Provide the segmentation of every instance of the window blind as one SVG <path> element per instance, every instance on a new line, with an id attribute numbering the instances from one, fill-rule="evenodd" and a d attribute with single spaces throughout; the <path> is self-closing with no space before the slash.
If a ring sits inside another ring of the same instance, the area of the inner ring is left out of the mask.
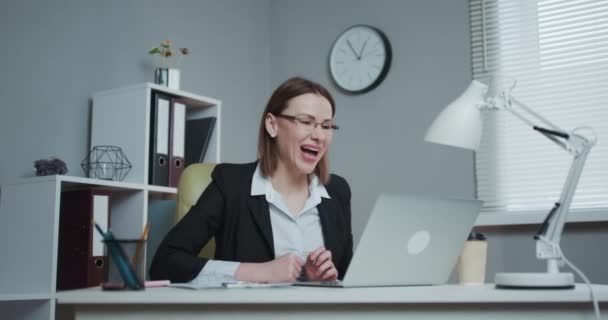
<path id="1" fill-rule="evenodd" d="M 592 127 L 598 140 L 589 155 L 571 205 L 572 212 L 583 211 L 608 210 L 608 1 L 602 0 L 469 0 L 471 26 L 473 78 L 486 82 L 488 77 L 497 74 L 517 81 L 513 96 L 553 123 L 568 131 L 581 126 Z M 486 202 L 482 213 L 536 213 L 547 212 L 559 198 L 572 160 L 572 155 L 526 125 L 508 112 L 485 112 L 483 136 L 475 161 L 478 198 Z"/>

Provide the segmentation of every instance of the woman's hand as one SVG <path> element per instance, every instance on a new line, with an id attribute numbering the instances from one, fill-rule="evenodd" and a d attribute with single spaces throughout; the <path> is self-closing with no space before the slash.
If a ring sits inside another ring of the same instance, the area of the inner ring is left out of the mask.
<path id="1" fill-rule="evenodd" d="M 295 282 L 301 273 L 304 262 L 298 256 L 293 253 L 288 253 L 269 262 L 261 263 L 241 263 L 237 269 L 235 275 L 235 279 L 242 281 L 265 282 L 275 283 L 278 282 Z"/>
<path id="2" fill-rule="evenodd" d="M 338 276 L 338 272 L 333 263 L 331 251 L 327 250 L 323 247 L 319 247 L 313 251 L 309 253 L 309 254 L 306 260 L 305 271 L 306 280 L 311 281 L 332 281 L 336 280 Z"/>

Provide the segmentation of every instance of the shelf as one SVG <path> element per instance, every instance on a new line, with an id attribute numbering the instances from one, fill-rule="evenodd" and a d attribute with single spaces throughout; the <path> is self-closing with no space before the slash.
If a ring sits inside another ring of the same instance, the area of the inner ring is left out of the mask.
<path id="1" fill-rule="evenodd" d="M 63 182 L 63 186 L 69 188 L 74 187 L 91 186 L 102 187 L 106 187 L 111 190 L 135 190 L 140 191 L 145 190 L 149 187 L 142 184 L 109 180 L 105 180 L 88 178 L 84 177 L 66 176 L 58 176 L 59 181 Z"/>
<path id="2" fill-rule="evenodd" d="M 127 190 L 142 191 L 146 190 L 156 195 L 173 195 L 177 194 L 177 188 L 153 185 L 142 184 L 129 182 L 113 181 L 71 176 L 60 176 L 59 180 L 63 182 L 63 186 L 68 188 L 75 187 L 89 186 L 106 187 L 110 190 L 118 191 L 123 190 Z"/>
<path id="3" fill-rule="evenodd" d="M 146 190 L 155 195 L 173 195 L 177 194 L 177 188 L 152 185 L 147 185 L 128 182 L 105 180 L 65 175 L 51 175 L 47 176 L 24 178 L 8 184 L 12 185 L 56 181 L 62 183 L 63 190 L 80 189 L 88 187 L 97 187 L 106 188 L 112 191 L 126 191 L 130 190 L 137 191 L 142 191 Z"/>
<path id="4" fill-rule="evenodd" d="M 25 294 L 0 294 L 0 301 L 20 301 L 41 300 L 45 300 L 50 299 L 52 298 L 50 294 L 46 293 L 29 293 Z"/>
<path id="5" fill-rule="evenodd" d="M 173 89 L 163 86 L 151 83 L 145 83 L 127 87 L 108 90 L 96 93 L 95 96 L 113 95 L 122 92 L 130 92 L 139 89 L 146 88 L 154 90 L 165 93 L 170 95 L 182 97 L 184 102 L 186 103 L 188 108 L 201 108 L 213 106 L 222 104 L 219 100 L 195 94 L 179 90 Z"/>
<path id="6" fill-rule="evenodd" d="M 169 96 L 172 103 L 179 102 L 186 106 L 185 120 L 212 117 L 216 118 L 215 127 L 208 143 L 204 161 L 216 163 L 220 163 L 221 121 L 221 101 L 211 98 L 150 83 L 145 83 L 99 92 L 93 95 L 93 99 L 90 146 L 108 145 L 120 147 L 132 166 L 130 171 L 123 181 L 146 185 L 149 181 L 150 168 L 152 167 L 150 155 L 152 143 L 156 137 L 150 136 L 155 133 L 153 123 L 156 97 L 158 93 Z M 163 135 L 170 133 L 170 127 L 163 129 Z M 154 189 L 153 192 L 162 193 L 169 190 Z M 167 155 L 169 147 L 165 145 L 166 149 L 162 153 Z"/>
<path id="7" fill-rule="evenodd" d="M 177 188 L 169 187 L 158 186 L 152 185 L 148 185 L 146 188 L 152 193 L 172 194 L 177 194 Z"/>

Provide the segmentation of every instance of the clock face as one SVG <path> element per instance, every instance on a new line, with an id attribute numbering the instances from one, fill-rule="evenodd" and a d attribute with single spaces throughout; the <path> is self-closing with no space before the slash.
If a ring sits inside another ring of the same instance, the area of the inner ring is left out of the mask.
<path id="1" fill-rule="evenodd" d="M 379 85 L 386 75 L 389 69 L 392 55 L 390 44 L 387 37 L 379 30 L 373 27 L 365 25 L 356 25 L 348 29 L 341 34 L 335 42 L 331 51 L 329 61 L 331 75 L 336 84 L 343 90 L 353 93 L 363 93 L 371 90 Z"/>

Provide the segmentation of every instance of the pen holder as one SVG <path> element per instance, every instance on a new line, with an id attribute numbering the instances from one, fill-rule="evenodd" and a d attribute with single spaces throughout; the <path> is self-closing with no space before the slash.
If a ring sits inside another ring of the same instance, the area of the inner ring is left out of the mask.
<path id="1" fill-rule="evenodd" d="M 111 240 L 103 240 L 108 250 L 108 271 L 106 280 L 102 285 L 103 290 L 144 290 L 145 270 L 146 240 L 134 239 L 115 239 Z"/>

